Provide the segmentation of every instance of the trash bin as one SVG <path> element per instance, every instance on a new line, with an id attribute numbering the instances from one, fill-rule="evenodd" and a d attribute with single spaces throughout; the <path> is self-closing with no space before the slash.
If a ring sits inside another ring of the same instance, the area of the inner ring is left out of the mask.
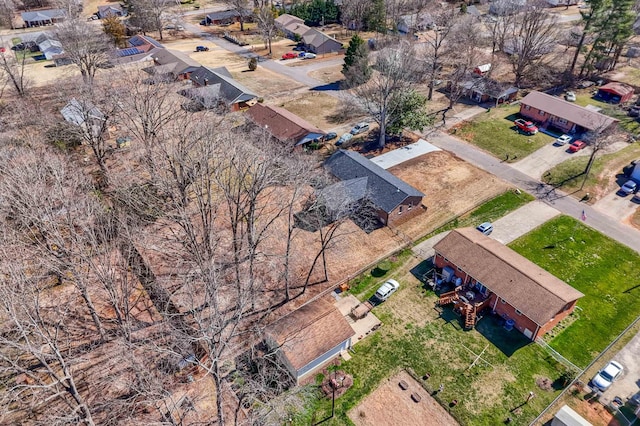
<path id="1" fill-rule="evenodd" d="M 507 319 L 504 327 L 507 331 L 511 331 L 513 328 L 515 324 L 515 321 L 512 319 Z"/>

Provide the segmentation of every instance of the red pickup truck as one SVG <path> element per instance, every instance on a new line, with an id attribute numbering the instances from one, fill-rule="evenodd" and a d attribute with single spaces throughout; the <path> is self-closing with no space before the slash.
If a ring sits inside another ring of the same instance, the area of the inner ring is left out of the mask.
<path id="1" fill-rule="evenodd" d="M 530 135 L 536 134 L 538 132 L 538 128 L 530 121 L 526 121 L 522 119 L 515 119 L 514 123 L 518 129 L 527 134 Z"/>

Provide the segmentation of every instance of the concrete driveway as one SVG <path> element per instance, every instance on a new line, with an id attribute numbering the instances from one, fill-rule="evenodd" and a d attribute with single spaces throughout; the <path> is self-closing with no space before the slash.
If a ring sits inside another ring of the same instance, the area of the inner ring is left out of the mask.
<path id="1" fill-rule="evenodd" d="M 560 211 L 540 201 L 533 201 L 501 218 L 493 222 L 494 228 L 491 237 L 504 244 L 507 244 L 538 227 L 561 213 Z"/>
<path id="2" fill-rule="evenodd" d="M 636 211 L 635 210 L 640 206 L 631 200 L 633 196 L 629 195 L 623 197 L 617 194 L 617 189 L 604 197 L 593 205 L 595 209 L 619 221 L 623 221 Z"/>
<path id="3" fill-rule="evenodd" d="M 572 154 L 568 152 L 568 144 L 563 146 L 555 146 L 552 144 L 548 144 L 539 149 L 518 162 L 512 164 L 513 168 L 534 178 L 539 179 L 546 171 L 567 160 L 575 157 L 589 155 L 587 148 Z"/>
<path id="4" fill-rule="evenodd" d="M 494 230 L 490 236 L 503 244 L 507 244 L 525 234 L 531 231 L 561 213 L 554 208 L 540 201 L 534 201 L 525 205 L 503 217 L 498 219 L 493 222 Z M 449 230 L 435 236 L 413 247 L 412 251 L 418 256 L 424 259 L 428 259 L 434 255 L 433 246 L 448 234 Z"/>
<path id="5" fill-rule="evenodd" d="M 624 401 L 640 391 L 640 333 L 638 333 L 629 343 L 611 359 L 618 362 L 624 367 L 624 371 L 622 377 L 612 384 L 610 388 L 605 391 L 599 401 L 604 405 L 608 405 L 612 401 L 614 397 L 618 396 Z"/>
<path id="6" fill-rule="evenodd" d="M 418 142 L 393 150 L 379 156 L 373 158 L 370 160 L 384 169 L 387 169 L 412 159 L 434 151 L 439 151 L 441 149 L 429 143 L 423 139 L 419 139 Z"/>

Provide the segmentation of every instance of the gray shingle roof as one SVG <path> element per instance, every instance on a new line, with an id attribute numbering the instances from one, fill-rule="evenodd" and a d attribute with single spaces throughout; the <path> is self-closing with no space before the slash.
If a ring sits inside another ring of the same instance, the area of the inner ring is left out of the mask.
<path id="1" fill-rule="evenodd" d="M 367 195 L 367 187 L 368 177 L 361 177 L 342 181 L 335 183 L 324 188 L 317 192 L 317 196 L 322 200 L 324 206 L 331 211 L 338 212 L 345 210 L 350 204 L 364 199 Z"/>
<path id="2" fill-rule="evenodd" d="M 363 178 L 367 178 L 367 193 L 372 202 L 379 208 L 388 213 L 392 211 L 408 197 L 422 197 L 425 195 L 413 187 L 369 160 L 357 152 L 345 150 L 339 150 L 330 157 L 324 164 L 332 174 L 341 180 L 346 181 L 354 179 Z"/>
<path id="3" fill-rule="evenodd" d="M 248 101 L 257 97 L 253 92 L 232 78 L 230 74 L 226 68 L 222 67 L 214 69 L 202 66 L 191 73 L 190 78 L 196 85 L 200 86 L 220 84 L 220 93 L 225 100 L 230 104 Z"/>
<path id="4" fill-rule="evenodd" d="M 65 11 L 61 9 L 45 9 L 47 10 L 42 10 L 30 12 L 22 12 L 21 15 L 23 21 L 28 22 L 44 21 L 56 19 L 61 19 L 66 17 Z"/>

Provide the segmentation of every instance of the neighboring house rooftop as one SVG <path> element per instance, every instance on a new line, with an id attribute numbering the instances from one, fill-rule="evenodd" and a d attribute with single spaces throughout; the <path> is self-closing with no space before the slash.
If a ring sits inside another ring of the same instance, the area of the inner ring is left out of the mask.
<path id="1" fill-rule="evenodd" d="M 144 70 L 152 74 L 172 74 L 175 76 L 194 71 L 201 67 L 201 65 L 184 53 L 179 51 L 168 49 L 158 49 L 152 53 L 151 56 L 157 66 L 148 68 Z"/>
<path id="2" fill-rule="evenodd" d="M 61 43 L 57 40 L 51 39 L 47 39 L 37 44 L 40 51 L 44 54 L 47 59 L 50 60 L 54 57 L 52 56 L 62 54 L 64 50 Z"/>
<path id="3" fill-rule="evenodd" d="M 258 97 L 252 91 L 233 79 L 228 71 L 225 67 L 216 68 L 214 69 L 202 66 L 191 73 L 190 78 L 194 83 L 199 86 L 220 85 L 220 89 L 219 95 L 226 100 L 228 104 L 232 104 L 236 103 L 249 101 Z"/>
<path id="4" fill-rule="evenodd" d="M 105 17 L 111 14 L 118 16 L 119 15 L 123 15 L 124 11 L 121 5 L 117 4 L 115 5 L 106 5 L 98 6 L 98 14 L 103 17 Z"/>
<path id="5" fill-rule="evenodd" d="M 207 14 L 207 18 L 212 21 L 217 21 L 234 18 L 234 19 L 240 17 L 240 16 L 247 17 L 251 16 L 251 12 L 247 10 L 243 10 L 241 14 L 238 10 L 226 10 L 224 11 L 214 12 Z"/>
<path id="6" fill-rule="evenodd" d="M 615 93 L 621 97 L 627 96 L 629 94 L 634 92 L 633 88 L 624 84 L 617 82 L 610 82 L 600 87 L 598 90 L 606 91 L 611 93 Z"/>
<path id="7" fill-rule="evenodd" d="M 307 31 L 302 35 L 304 43 L 311 46 L 318 47 L 327 41 L 332 41 L 341 45 L 341 43 L 334 38 L 329 36 L 326 34 L 318 30 L 312 28 Z"/>
<path id="8" fill-rule="evenodd" d="M 544 325 L 568 304 L 584 296 L 580 292 L 508 247 L 472 228 L 460 228 L 452 231 L 434 246 L 435 251 L 443 256 L 482 284 L 491 291 L 539 325 Z"/>
<path id="9" fill-rule="evenodd" d="M 354 336 L 355 332 L 337 308 L 323 299 L 319 299 L 304 306 L 271 324 L 265 329 L 266 333 L 280 348 L 283 354 L 295 370 L 299 370 L 326 353 L 346 340 Z"/>
<path id="10" fill-rule="evenodd" d="M 530 106 L 544 112 L 567 120 L 589 130 L 601 130 L 605 129 L 618 120 L 580 106 L 551 95 L 536 91 L 532 91 L 521 100 L 521 104 Z"/>
<path id="11" fill-rule="evenodd" d="M 90 119 L 103 120 L 105 118 L 103 113 L 89 101 L 79 101 L 73 97 L 60 111 L 64 119 L 68 122 L 79 126 L 84 124 L 86 120 Z"/>
<path id="12" fill-rule="evenodd" d="M 128 45 L 131 47 L 135 47 L 148 50 L 151 48 L 160 48 L 164 49 L 164 47 L 161 43 L 154 39 L 150 37 L 142 35 L 135 35 L 127 40 Z"/>
<path id="13" fill-rule="evenodd" d="M 61 19 L 66 17 L 66 12 L 62 9 L 44 9 L 46 10 L 41 10 L 29 12 L 22 12 L 21 15 L 23 21 L 28 22 L 49 21 L 47 20 Z"/>
<path id="14" fill-rule="evenodd" d="M 320 137 L 326 133 L 305 120 L 283 108 L 258 103 L 248 108 L 247 113 L 249 116 L 257 125 L 266 129 L 272 136 L 281 141 L 294 141 L 297 145 L 308 142 L 307 136 L 311 134 Z"/>
<path id="15" fill-rule="evenodd" d="M 304 20 L 298 17 L 288 14 L 284 14 L 279 16 L 275 19 L 275 22 L 279 25 L 284 27 L 292 23 L 304 24 Z"/>
<path id="16" fill-rule="evenodd" d="M 480 77 L 472 77 L 460 83 L 460 86 L 467 90 L 472 90 L 492 97 L 498 99 L 503 97 L 507 97 L 513 93 L 517 93 L 519 89 L 508 84 L 498 82 L 494 80 Z"/>
<path id="17" fill-rule="evenodd" d="M 366 178 L 366 194 L 378 208 L 390 213 L 408 197 L 424 197 L 424 194 L 355 151 L 339 150 L 330 157 L 325 163 L 325 167 L 338 179 L 349 182 L 349 184 L 343 185 L 342 191 L 350 195 L 362 189 L 362 178 Z"/>

